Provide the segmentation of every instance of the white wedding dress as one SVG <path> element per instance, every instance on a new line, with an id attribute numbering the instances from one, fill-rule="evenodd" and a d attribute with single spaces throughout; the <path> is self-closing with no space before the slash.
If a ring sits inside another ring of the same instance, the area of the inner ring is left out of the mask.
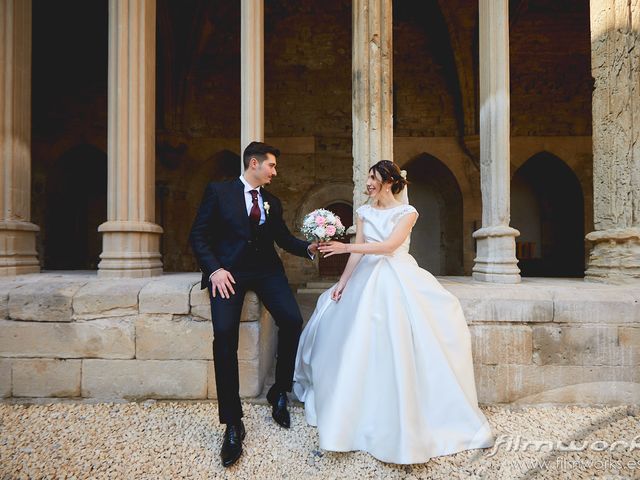
<path id="1" fill-rule="evenodd" d="M 338 303 L 331 300 L 332 287 L 320 296 L 315 311 L 301 335 L 296 361 L 294 392 L 304 404 L 307 423 L 318 427 L 320 448 L 333 451 L 365 450 L 381 461 L 402 464 L 423 463 L 434 457 L 470 449 L 490 447 L 494 440 L 487 420 L 478 407 L 471 350 L 470 334 L 458 299 L 444 288 L 430 273 L 420 267 L 408 252 L 409 238 L 391 255 L 364 255 L 353 272 Z M 363 234 L 366 242 L 379 242 L 388 238 L 401 217 L 417 210 L 408 204 L 383 210 L 364 205 L 356 211 L 363 220 Z"/>

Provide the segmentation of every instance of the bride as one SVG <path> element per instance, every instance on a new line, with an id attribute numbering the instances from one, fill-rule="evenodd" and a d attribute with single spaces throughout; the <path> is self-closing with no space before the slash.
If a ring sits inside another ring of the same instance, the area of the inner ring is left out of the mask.
<path id="1" fill-rule="evenodd" d="M 296 360 L 294 392 L 304 404 L 307 423 L 318 427 L 320 448 L 333 451 L 365 450 L 381 461 L 401 464 L 422 463 L 433 457 L 493 445 L 493 437 L 488 422 L 478 406 L 471 352 L 470 334 L 459 301 L 428 272 L 420 268 L 408 252 L 410 232 L 419 215 L 415 208 L 396 199 L 407 183 L 396 164 L 384 159 L 370 168 L 366 189 L 372 201 L 357 209 L 355 243 L 347 244 L 333 241 L 322 244 L 319 249 L 326 256 L 349 253 L 350 257 L 339 282 L 320 296 L 315 311 L 301 335 Z"/>

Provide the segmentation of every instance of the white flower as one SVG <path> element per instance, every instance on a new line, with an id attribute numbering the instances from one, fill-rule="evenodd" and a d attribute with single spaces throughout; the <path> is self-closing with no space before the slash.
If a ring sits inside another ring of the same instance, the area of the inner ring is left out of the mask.
<path id="1" fill-rule="evenodd" d="M 325 227 L 319 226 L 314 229 L 313 234 L 320 239 L 322 239 L 325 237 L 326 233 Z"/>
<path id="2" fill-rule="evenodd" d="M 270 206 L 269 202 L 266 202 L 266 200 L 263 204 L 264 209 L 267 216 L 269 215 Z"/>

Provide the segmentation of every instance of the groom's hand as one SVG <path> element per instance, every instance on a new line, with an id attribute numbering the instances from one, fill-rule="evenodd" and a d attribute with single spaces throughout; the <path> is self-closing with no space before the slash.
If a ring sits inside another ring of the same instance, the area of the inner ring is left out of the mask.
<path id="1" fill-rule="evenodd" d="M 212 287 L 212 295 L 215 299 L 216 295 L 217 290 L 222 298 L 230 298 L 230 294 L 235 294 L 232 284 L 236 283 L 231 273 L 221 268 L 215 272 L 211 275 L 210 280 Z"/>

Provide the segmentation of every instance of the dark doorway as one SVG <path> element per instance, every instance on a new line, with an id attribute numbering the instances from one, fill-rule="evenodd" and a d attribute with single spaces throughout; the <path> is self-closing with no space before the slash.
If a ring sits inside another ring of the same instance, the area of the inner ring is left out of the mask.
<path id="1" fill-rule="evenodd" d="M 45 269 L 54 270 L 92 270 L 97 268 L 102 247 L 101 238 L 97 230 L 99 225 L 107 220 L 107 157 L 105 153 L 94 146 L 85 144 L 73 148 L 63 155 L 55 162 L 47 178 L 44 244 L 45 248 L 44 263 Z"/>
<path id="2" fill-rule="evenodd" d="M 319 257 L 319 272 L 320 276 L 326 278 L 339 277 L 342 273 L 348 260 L 349 255 L 336 255 L 326 258 Z M 353 209 L 351 205 L 340 202 L 335 202 L 324 208 L 339 216 L 343 224 L 347 229 L 353 225 Z M 342 239 L 343 243 L 348 243 L 349 239 Z"/>
<path id="3" fill-rule="evenodd" d="M 412 160 L 404 167 L 407 171 L 409 203 L 417 209 L 420 216 L 412 231 L 411 238 L 410 251 L 421 267 L 426 269 L 434 275 L 463 275 L 462 247 L 462 195 L 456 178 L 446 165 L 434 156 L 424 153 Z"/>
<path id="4" fill-rule="evenodd" d="M 522 276 L 567 277 L 584 277 L 584 201 L 582 189 L 574 172 L 559 158 L 549 152 L 541 152 L 528 159 L 514 174 L 511 183 L 511 225 L 520 231 L 521 235 L 516 238 L 516 251 Z"/>

